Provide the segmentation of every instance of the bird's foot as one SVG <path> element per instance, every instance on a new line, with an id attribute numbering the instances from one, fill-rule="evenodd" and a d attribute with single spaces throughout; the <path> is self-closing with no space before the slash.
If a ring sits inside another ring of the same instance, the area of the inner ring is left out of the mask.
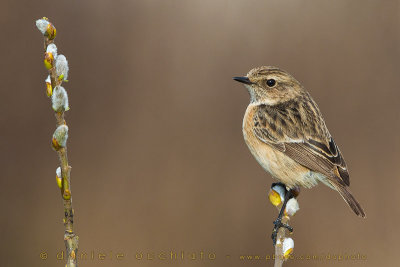
<path id="1" fill-rule="evenodd" d="M 282 218 L 279 218 L 279 217 L 273 222 L 274 226 L 271 237 L 273 241 L 273 245 L 275 246 L 276 245 L 277 237 L 278 232 L 280 228 L 286 228 L 289 232 L 293 232 L 293 228 L 287 224 L 282 223 Z"/>

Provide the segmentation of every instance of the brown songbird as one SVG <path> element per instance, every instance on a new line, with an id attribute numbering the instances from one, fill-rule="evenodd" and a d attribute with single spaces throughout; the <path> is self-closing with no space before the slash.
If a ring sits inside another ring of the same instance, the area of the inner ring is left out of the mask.
<path id="1" fill-rule="evenodd" d="M 245 77 L 234 77 L 233 79 L 244 84 L 250 95 L 250 103 L 245 113 L 243 121 L 243 133 L 245 141 L 251 152 L 260 165 L 274 177 L 290 189 L 300 186 L 310 188 L 321 182 L 339 193 L 356 215 L 365 217 L 365 212 L 349 190 L 350 181 L 347 166 L 339 149 L 328 130 L 318 106 L 307 91 L 296 79 L 286 72 L 276 67 L 265 66 L 252 69 Z M 278 227 L 285 226 L 278 223 Z"/>

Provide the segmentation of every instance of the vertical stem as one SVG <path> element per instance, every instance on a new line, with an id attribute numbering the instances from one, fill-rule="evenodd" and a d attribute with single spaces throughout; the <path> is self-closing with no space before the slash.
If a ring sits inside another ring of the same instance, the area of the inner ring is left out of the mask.
<path id="1" fill-rule="evenodd" d="M 74 217 L 74 212 L 72 204 L 71 186 L 70 175 L 71 168 L 68 163 L 67 146 L 60 148 L 57 152 L 60 161 L 61 175 L 62 182 L 61 183 L 61 194 L 63 202 L 64 212 L 64 241 L 66 248 L 66 267 L 77 267 L 77 254 L 79 241 L 79 237 L 75 234 L 73 229 Z M 56 86 L 60 86 L 62 84 L 62 80 L 58 79 L 55 68 L 54 66 L 53 68 L 49 69 L 49 73 L 51 81 L 51 83 L 53 90 Z M 55 115 L 57 123 L 57 127 L 66 124 L 64 117 L 64 112 L 56 112 Z M 46 51 L 48 45 L 54 42 L 54 40 L 49 40 L 45 35 L 44 40 L 44 50 Z"/>
<path id="2" fill-rule="evenodd" d="M 285 261 L 283 250 L 283 241 L 286 235 L 287 229 L 283 227 L 278 230 L 277 238 L 277 242 L 275 246 L 275 260 L 274 267 L 279 267 L 283 266 L 283 262 Z M 282 219 L 282 223 L 286 224 L 288 223 L 290 219 L 289 216 L 283 216 Z"/>

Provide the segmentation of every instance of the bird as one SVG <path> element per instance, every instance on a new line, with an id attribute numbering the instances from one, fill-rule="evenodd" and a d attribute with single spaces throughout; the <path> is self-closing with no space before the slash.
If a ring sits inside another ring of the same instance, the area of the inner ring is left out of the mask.
<path id="1" fill-rule="evenodd" d="M 282 214 L 292 191 L 300 187 L 311 188 L 316 186 L 319 182 L 338 192 L 355 214 L 361 217 L 366 217 L 364 210 L 349 189 L 350 181 L 349 172 L 342 154 L 327 127 L 318 106 L 306 89 L 289 73 L 277 67 L 269 66 L 263 66 L 251 69 L 246 76 L 232 77 L 236 81 L 242 83 L 248 90 L 250 97 L 250 102 L 245 112 L 242 127 L 244 139 L 251 153 L 264 170 L 268 172 L 288 189 L 278 218 L 274 223 L 274 229 L 272 239 L 276 238 L 276 231 L 281 227 L 285 227 L 292 232 L 292 228 L 281 223 Z"/>

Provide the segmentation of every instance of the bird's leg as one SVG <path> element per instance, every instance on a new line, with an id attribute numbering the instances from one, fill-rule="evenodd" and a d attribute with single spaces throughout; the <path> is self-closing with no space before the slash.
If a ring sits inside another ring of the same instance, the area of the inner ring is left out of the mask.
<path id="1" fill-rule="evenodd" d="M 294 197 L 294 192 L 291 190 L 287 190 L 285 185 L 281 183 L 278 184 L 282 184 L 285 189 L 285 198 L 281 208 L 277 219 L 273 222 L 274 226 L 271 237 L 273 241 L 273 245 L 276 246 L 277 236 L 279 229 L 283 227 L 284 228 L 288 229 L 288 231 L 292 232 L 293 230 L 294 229 L 290 226 L 286 224 L 282 223 L 282 217 L 284 213 L 285 208 L 287 203 L 290 198 Z M 273 186 L 275 185 L 274 183 Z"/>

